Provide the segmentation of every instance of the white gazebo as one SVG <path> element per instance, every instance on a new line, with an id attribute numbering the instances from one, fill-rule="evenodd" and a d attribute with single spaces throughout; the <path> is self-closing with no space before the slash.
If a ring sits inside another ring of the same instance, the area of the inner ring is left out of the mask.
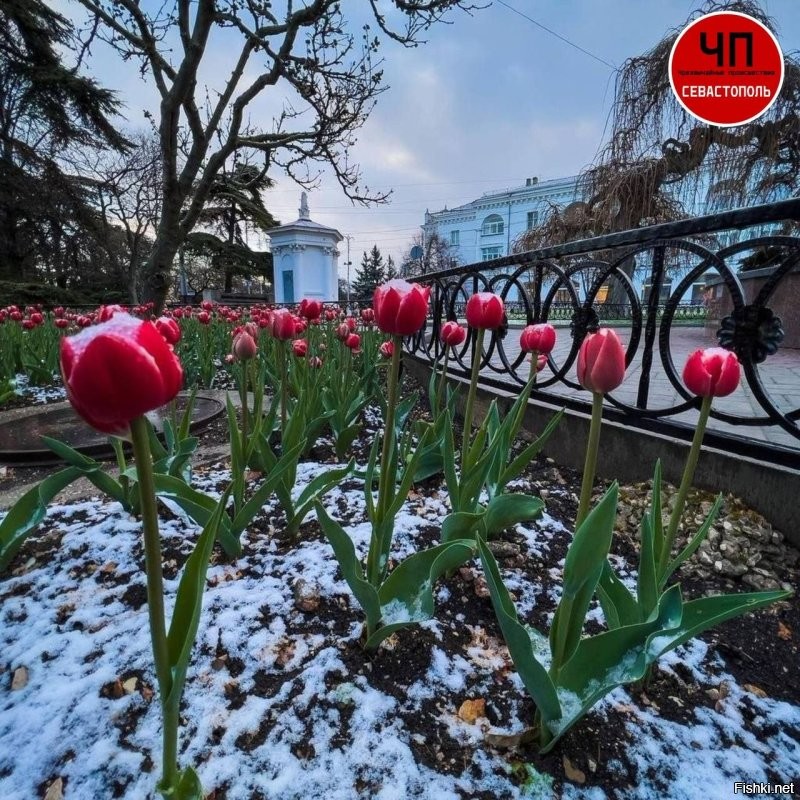
<path id="1" fill-rule="evenodd" d="M 306 192 L 302 192 L 298 219 L 292 223 L 268 230 L 273 258 L 275 303 L 294 303 L 303 298 L 334 302 L 338 300 L 338 244 L 344 238 L 338 230 L 316 223 L 310 219 Z"/>

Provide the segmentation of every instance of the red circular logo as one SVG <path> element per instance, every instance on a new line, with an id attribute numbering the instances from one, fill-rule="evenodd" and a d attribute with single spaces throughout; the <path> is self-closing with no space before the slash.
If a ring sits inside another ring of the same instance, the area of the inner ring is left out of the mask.
<path id="1" fill-rule="evenodd" d="M 783 55 L 777 40 L 770 30 L 753 17 L 739 12 L 721 11 L 704 15 L 688 25 L 674 42 L 669 61 L 669 79 L 677 98 L 686 111 L 707 124 L 718 126 L 731 126 L 744 124 L 763 114 L 776 99 L 783 83 L 784 73 Z"/>

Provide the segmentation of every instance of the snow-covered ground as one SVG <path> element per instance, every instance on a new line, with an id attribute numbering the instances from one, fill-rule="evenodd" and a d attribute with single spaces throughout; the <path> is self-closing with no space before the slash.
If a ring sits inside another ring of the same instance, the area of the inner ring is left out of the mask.
<path id="1" fill-rule="evenodd" d="M 244 536 L 244 556 L 236 562 L 212 564 L 182 711 L 180 764 L 195 765 L 206 790 L 223 789 L 226 800 L 354 799 L 358 798 L 446 800 L 479 796 L 502 798 L 552 797 L 550 777 L 531 771 L 527 786 L 514 777 L 510 753 L 485 745 L 486 718 L 467 723 L 457 712 L 464 700 L 484 696 L 490 705 L 502 669 L 507 702 L 492 709 L 501 719 L 492 732 L 514 733 L 530 725 L 522 682 L 508 667 L 503 646 L 481 629 L 466 627 L 462 652 L 447 652 L 439 645 L 441 625 L 461 623 L 457 618 L 428 623 L 433 638 L 426 665 L 399 694 L 386 693 L 375 678 L 382 660 L 364 657 L 358 670 L 351 668 L 361 629 L 360 612 L 326 541 L 300 539 L 294 547 L 279 546 L 266 523 Z M 160 766 L 160 707 L 151 693 L 155 686 L 144 596 L 139 524 L 114 503 L 91 501 L 51 508 L 42 535 L 62 538 L 57 554 L 28 564 L 25 572 L 0 581 L 0 793 L 3 800 L 38 799 L 60 777 L 65 800 L 152 797 Z M 701 686 L 727 685 L 729 702 L 694 710 L 686 723 L 671 722 L 617 689 L 590 714 L 597 725 L 612 709 L 626 708 L 627 760 L 637 768 L 638 784 L 611 796 L 652 800 L 663 797 L 666 783 L 670 800 L 710 800 L 732 797 L 734 780 L 768 780 L 767 769 L 788 778 L 800 775 L 800 707 L 745 692 L 703 642 L 694 642 L 664 660 L 667 670 L 682 662 Z M 414 552 L 416 539 L 447 512 L 444 492 L 410 499 L 397 519 L 395 557 Z M 416 758 L 413 745 L 429 744 L 412 720 L 432 709 L 464 756 L 456 768 L 438 770 Z M 343 522 L 360 554 L 365 554 L 369 535 L 361 489 L 335 489 L 326 497 L 328 512 Z M 524 534 L 524 557 L 541 556 L 564 526 L 546 515 L 518 532 Z M 189 553 L 198 531 L 184 516 L 171 515 L 161 523 L 165 549 Z M 545 594 L 543 587 L 517 571 L 503 570 L 524 614 Z M 294 586 L 301 580 L 316 586 L 320 607 L 311 612 L 298 609 Z M 561 797 L 600 800 L 608 795 L 588 778 L 585 787 L 566 783 Z M 297 492 L 325 466 L 306 462 L 299 470 Z M 208 487 L 217 486 L 227 475 L 222 467 L 197 476 Z M 179 573 L 167 562 L 166 591 L 173 598 Z M 755 718 L 743 730 L 742 707 Z"/>

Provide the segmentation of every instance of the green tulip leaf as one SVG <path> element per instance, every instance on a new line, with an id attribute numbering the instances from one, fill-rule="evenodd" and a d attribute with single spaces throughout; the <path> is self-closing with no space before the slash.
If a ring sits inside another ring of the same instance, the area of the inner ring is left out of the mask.
<path id="1" fill-rule="evenodd" d="M 476 530 L 480 529 L 484 511 L 474 513 L 468 512 L 454 512 L 448 515 L 443 521 L 441 531 L 441 538 L 442 542 L 448 542 L 458 539 L 470 539 L 475 538 Z"/>
<path id="2" fill-rule="evenodd" d="M 320 525 L 333 549 L 344 578 L 364 612 L 370 629 L 377 628 L 381 615 L 381 606 L 377 590 L 365 579 L 362 565 L 357 557 L 353 543 L 350 537 L 340 524 L 329 516 L 321 502 L 315 501 L 315 507 Z"/>
<path id="3" fill-rule="evenodd" d="M 495 497 L 490 501 L 485 510 L 483 522 L 487 538 L 494 536 L 507 529 L 517 524 L 535 519 L 540 516 L 544 508 L 544 502 L 539 498 L 522 494 L 509 494 Z"/>
<path id="4" fill-rule="evenodd" d="M 305 488 L 295 503 L 296 512 L 286 527 L 288 535 L 294 535 L 311 509 L 312 504 L 326 494 L 329 490 L 343 481 L 352 471 L 355 463 L 352 458 L 345 467 L 329 470 L 315 477 Z"/>
<path id="5" fill-rule="evenodd" d="M 207 525 L 217 507 L 217 501 L 204 493 L 194 489 L 181 480 L 169 475 L 156 473 L 153 477 L 156 494 L 159 498 L 172 500 L 197 524 L 203 526 Z M 221 545 L 229 558 L 238 558 L 242 552 L 241 544 L 237 535 L 232 534 L 229 518 L 224 514 L 219 526 L 218 537 Z"/>
<path id="6" fill-rule="evenodd" d="M 637 600 L 641 610 L 641 617 L 646 620 L 659 603 L 659 593 L 656 572 L 654 537 L 651 518 L 648 514 L 642 518 L 640 526 L 641 534 L 639 565 L 637 580 Z"/>
<path id="7" fill-rule="evenodd" d="M 696 599 L 683 604 L 683 615 L 679 627 L 662 636 L 653 635 L 648 642 L 649 660 L 654 661 L 661 655 L 675 648 L 705 631 L 725 621 L 756 610 L 791 596 L 792 592 L 783 590 L 775 590 L 763 592 L 718 595 Z"/>
<path id="8" fill-rule="evenodd" d="M 204 800 L 205 795 L 202 788 L 199 778 L 196 773 L 191 767 L 186 767 L 179 775 L 176 785 L 172 788 L 165 787 L 160 782 L 157 788 L 159 792 L 165 800 Z"/>
<path id="9" fill-rule="evenodd" d="M 12 560 L 25 540 L 45 518 L 48 505 L 57 494 L 85 473 L 82 469 L 75 467 L 69 467 L 53 474 L 24 494 L 9 510 L 0 523 L 0 572 L 4 571 Z"/>
<path id="10" fill-rule="evenodd" d="M 547 753 L 570 727 L 588 712 L 599 699 L 618 686 L 634 682 L 644 676 L 648 667 L 655 659 L 650 655 L 648 642 L 651 636 L 665 634 L 681 625 L 682 605 L 680 587 L 675 586 L 662 595 L 656 614 L 646 622 L 621 627 L 581 640 L 571 659 L 560 668 L 558 675 L 559 686 L 563 697 L 571 699 L 566 705 L 567 712 L 557 723 L 549 725 L 553 738 L 542 751 Z"/>
<path id="11" fill-rule="evenodd" d="M 715 522 L 721 508 L 723 501 L 723 496 L 720 494 L 717 498 L 711 510 L 698 531 L 692 538 L 677 557 L 668 564 L 660 580 L 660 585 L 663 587 L 672 574 L 689 558 L 693 555 L 705 539 L 711 527 Z"/>
<path id="12" fill-rule="evenodd" d="M 556 611 L 550 633 L 551 649 L 555 674 L 572 656 L 579 643 L 587 611 L 606 562 L 611 542 L 616 511 L 618 490 L 615 482 L 578 528 L 566 556 L 563 580 L 562 598 Z"/>
<path id="13" fill-rule="evenodd" d="M 223 494 L 208 522 L 199 537 L 191 554 L 187 560 L 178 587 L 175 604 L 167 636 L 167 653 L 171 676 L 171 684 L 163 699 L 164 705 L 178 708 L 198 627 L 202 604 L 202 600 L 210 556 L 231 490 L 230 486 Z"/>
<path id="14" fill-rule="evenodd" d="M 546 721 L 557 721 L 562 715 L 561 705 L 556 688 L 545 667 L 536 657 L 533 651 L 531 635 L 528 629 L 519 622 L 516 609 L 501 578 L 496 561 L 484 542 L 478 539 L 477 546 L 494 610 L 514 664 L 526 689 L 533 699 L 539 712 Z M 539 640 L 545 638 L 537 631 L 533 631 Z"/>
<path id="15" fill-rule="evenodd" d="M 642 621 L 640 609 L 636 599 L 618 577 L 610 563 L 606 560 L 596 590 L 608 627 L 612 629 L 622 626 L 636 624 Z"/>

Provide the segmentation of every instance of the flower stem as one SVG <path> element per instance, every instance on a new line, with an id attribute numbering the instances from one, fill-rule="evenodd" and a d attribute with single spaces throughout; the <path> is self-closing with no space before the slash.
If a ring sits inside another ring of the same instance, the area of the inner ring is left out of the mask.
<path id="1" fill-rule="evenodd" d="M 435 420 L 438 416 L 442 407 L 442 400 L 444 393 L 444 387 L 446 383 L 446 378 L 447 374 L 450 350 L 449 346 L 445 344 L 444 351 L 444 362 L 435 400 L 435 407 L 432 411 L 432 415 Z"/>
<path id="2" fill-rule="evenodd" d="M 149 444 L 148 421 L 143 417 L 138 417 L 130 423 L 132 441 L 140 495 L 146 575 L 147 601 L 151 638 L 156 675 L 159 683 L 159 693 L 163 712 L 172 688 L 172 680 L 169 665 L 163 594 L 163 582 L 159 531 L 151 452 Z M 173 788 L 177 778 L 177 715 L 164 714 L 163 741 L 163 785 L 167 788 Z"/>
<path id="3" fill-rule="evenodd" d="M 471 380 L 467 400 L 464 416 L 464 421 L 462 447 L 461 465 L 462 475 L 465 469 L 468 450 L 471 437 L 475 398 L 482 354 L 483 344 L 485 329 L 479 328 L 476 332 L 474 346 L 473 345 Z"/>
<path id="4" fill-rule="evenodd" d="M 241 364 L 239 385 L 241 406 L 242 429 L 241 436 L 241 449 L 243 453 L 247 451 L 248 425 L 248 368 L 249 362 L 246 361 Z M 246 469 L 246 463 L 241 466 Z"/>
<path id="5" fill-rule="evenodd" d="M 671 515 L 665 539 L 663 543 L 657 571 L 658 576 L 662 575 L 669 561 L 676 537 L 680 521 L 685 507 L 687 496 L 692 484 L 701 449 L 702 442 L 710 413 L 713 398 L 709 396 L 702 399 L 699 419 L 696 426 L 692 443 L 685 466 L 681 482 Z"/>
<path id="6" fill-rule="evenodd" d="M 282 446 L 284 446 L 283 439 L 285 434 L 287 417 L 288 391 L 288 367 L 286 353 L 286 341 L 280 340 L 277 347 L 281 373 L 281 424 Z"/>
<path id="7" fill-rule="evenodd" d="M 402 347 L 402 336 L 393 336 L 393 350 L 388 377 L 387 411 L 384 427 L 384 434 L 380 464 L 378 497 L 376 514 L 377 518 L 374 523 L 367 563 L 367 580 L 376 587 L 380 584 L 384 567 L 381 563 L 383 544 L 375 531 L 383 521 L 387 510 L 391 504 L 393 487 L 389 484 L 395 479 L 396 469 L 390 469 L 390 461 L 393 455 L 396 459 L 395 426 L 395 412 L 397 401 L 400 362 Z M 372 491 L 369 486 L 366 491 Z"/>
<path id="8" fill-rule="evenodd" d="M 575 526 L 576 531 L 588 514 L 589 510 L 593 485 L 595 477 L 599 440 L 602 423 L 603 394 L 595 392 L 593 396 L 592 414 L 583 474 L 580 501 Z"/>

